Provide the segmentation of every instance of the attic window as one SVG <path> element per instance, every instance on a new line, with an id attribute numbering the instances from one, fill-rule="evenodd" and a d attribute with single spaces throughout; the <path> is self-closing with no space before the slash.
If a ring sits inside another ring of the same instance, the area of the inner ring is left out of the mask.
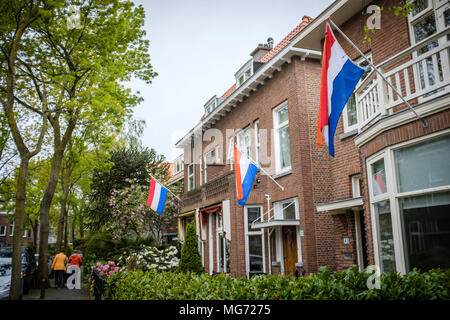
<path id="1" fill-rule="evenodd" d="M 213 99 L 210 100 L 210 103 L 207 103 L 205 106 L 205 113 L 206 115 L 213 111 L 216 108 L 217 104 L 217 100 L 214 96 Z"/>
<path id="2" fill-rule="evenodd" d="M 236 83 L 237 87 L 241 86 L 244 82 L 252 76 L 253 72 L 253 64 L 251 59 L 250 61 L 245 64 L 235 75 L 236 79 Z"/>

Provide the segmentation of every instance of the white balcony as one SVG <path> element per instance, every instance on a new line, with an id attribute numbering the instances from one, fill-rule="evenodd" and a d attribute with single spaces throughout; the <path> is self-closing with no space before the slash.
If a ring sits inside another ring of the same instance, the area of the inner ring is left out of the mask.
<path id="1" fill-rule="evenodd" d="M 377 67 L 408 103 L 412 106 L 437 98 L 448 93 L 450 88 L 450 62 L 449 49 L 450 43 L 449 39 L 450 27 L 405 50 L 381 63 Z M 373 69 L 368 76 L 358 86 L 355 91 L 358 119 L 358 132 L 361 132 L 380 117 L 396 112 L 404 102 Z M 424 47 L 429 49 L 424 52 L 418 53 Z"/>

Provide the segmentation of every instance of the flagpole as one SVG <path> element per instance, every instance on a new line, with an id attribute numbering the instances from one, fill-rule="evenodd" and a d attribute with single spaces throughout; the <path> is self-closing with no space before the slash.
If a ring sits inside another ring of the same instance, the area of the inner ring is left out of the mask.
<path id="1" fill-rule="evenodd" d="M 273 179 L 271 175 L 267 172 L 249 156 L 248 157 L 248 158 L 250 161 L 252 163 L 259 169 L 263 172 L 276 184 L 284 191 L 284 187 L 278 183 L 275 179 Z"/>
<path id="2" fill-rule="evenodd" d="M 248 159 L 259 169 L 263 172 L 278 186 L 284 191 L 284 187 L 278 183 L 278 182 L 274 180 L 270 174 L 268 173 L 258 164 L 249 156 L 248 155 Z M 234 144 L 234 148 L 237 148 L 237 139 L 236 135 L 233 136 Z M 238 149 L 239 151 L 239 148 Z M 242 151 L 241 152 L 242 154 Z"/>
<path id="3" fill-rule="evenodd" d="M 181 202 L 183 201 L 171 191 L 170 190 L 169 188 L 164 186 L 161 182 L 157 180 L 154 176 L 150 175 L 154 180 L 162 186 L 166 188 L 169 192 L 171 194 L 178 200 Z"/>
<path id="4" fill-rule="evenodd" d="M 397 90 L 384 76 L 381 71 L 378 70 L 373 64 L 351 40 L 346 36 L 332 20 L 331 20 L 329 16 L 328 18 L 324 19 L 331 24 L 343 37 L 368 63 L 380 76 L 390 87 L 400 98 L 414 113 L 418 119 L 422 122 L 424 128 L 428 127 L 428 124 L 426 120 L 424 120 L 406 100 Z"/>
<path id="5" fill-rule="evenodd" d="M 256 165 L 258 169 L 259 169 L 263 172 L 276 184 L 284 191 L 284 187 L 278 183 L 275 179 L 271 178 L 273 177 L 261 167 L 250 157 L 248 157 L 251 162 L 255 165 Z"/>

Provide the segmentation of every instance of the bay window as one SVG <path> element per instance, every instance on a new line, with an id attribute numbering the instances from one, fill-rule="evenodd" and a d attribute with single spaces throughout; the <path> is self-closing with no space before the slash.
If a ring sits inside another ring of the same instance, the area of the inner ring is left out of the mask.
<path id="1" fill-rule="evenodd" d="M 450 268 L 450 197 L 450 141 L 450 129 L 443 133 L 417 139 L 387 148 L 368 161 L 369 186 L 372 218 L 374 230 L 375 259 L 383 271 L 391 271 L 408 272 L 417 267 L 423 271 L 433 268 Z"/>

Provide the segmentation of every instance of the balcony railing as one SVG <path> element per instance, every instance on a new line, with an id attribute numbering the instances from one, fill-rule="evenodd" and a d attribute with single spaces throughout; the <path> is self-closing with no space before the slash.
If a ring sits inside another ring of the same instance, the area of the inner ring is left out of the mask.
<path id="1" fill-rule="evenodd" d="M 183 205 L 184 209 L 195 207 L 205 206 L 218 201 L 218 200 L 227 198 L 231 191 L 230 178 L 232 182 L 234 178 L 234 171 L 227 171 L 222 175 L 210 181 L 205 184 L 185 193 L 182 195 Z"/>
<path id="2" fill-rule="evenodd" d="M 450 42 L 447 37 L 450 32 L 450 27 L 433 36 L 403 51 L 378 65 L 377 67 L 408 103 L 412 106 L 448 93 L 450 82 L 450 58 L 449 53 Z M 358 128 L 360 133 L 370 123 L 380 116 L 395 113 L 397 107 L 405 103 L 392 89 L 373 69 L 356 89 L 355 94 L 358 116 Z M 427 52 L 420 52 L 424 48 L 429 48 Z M 436 45 L 440 41 L 439 46 Z"/>

